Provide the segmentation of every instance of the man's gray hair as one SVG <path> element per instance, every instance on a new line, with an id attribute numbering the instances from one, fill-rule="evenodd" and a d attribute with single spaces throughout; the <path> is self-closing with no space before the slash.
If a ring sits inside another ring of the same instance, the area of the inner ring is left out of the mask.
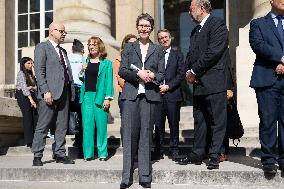
<path id="1" fill-rule="evenodd" d="M 201 6 L 203 6 L 206 11 L 206 12 L 210 13 L 212 9 L 212 8 L 210 0 L 197 0 L 196 3 Z"/>

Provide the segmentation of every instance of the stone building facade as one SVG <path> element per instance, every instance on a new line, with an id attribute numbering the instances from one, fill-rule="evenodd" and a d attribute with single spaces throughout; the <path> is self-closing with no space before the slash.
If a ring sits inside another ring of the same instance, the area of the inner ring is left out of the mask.
<path id="1" fill-rule="evenodd" d="M 188 16 L 189 0 L 55 0 L 0 0 L 0 89 L 0 96 L 7 95 L 3 91 L 14 87 L 15 80 L 18 69 L 18 59 L 22 56 L 33 56 L 34 45 L 43 40 L 47 35 L 47 29 L 48 25 L 52 20 L 64 22 L 68 33 L 64 46 L 70 53 L 71 47 L 71 43 L 74 38 L 80 39 L 85 43 L 90 36 L 95 35 L 100 36 L 106 44 L 110 59 L 114 59 L 119 52 L 120 43 L 124 35 L 130 33 L 136 34 L 135 21 L 138 15 L 143 12 L 147 12 L 155 18 L 155 27 L 151 39 L 156 43 L 156 38 L 155 34 L 157 30 L 165 27 L 172 31 L 174 39 L 174 46 L 181 49 L 184 54 L 187 52 L 188 46 L 189 35 L 194 25 Z M 257 109 L 254 91 L 249 88 L 249 82 L 254 59 L 254 55 L 249 45 L 248 40 L 249 24 L 250 20 L 256 17 L 265 15 L 270 9 L 269 0 L 212 0 L 214 14 L 225 19 L 230 33 L 230 51 L 237 83 L 238 105 L 241 116 L 245 126 L 256 126 L 257 120 Z"/>

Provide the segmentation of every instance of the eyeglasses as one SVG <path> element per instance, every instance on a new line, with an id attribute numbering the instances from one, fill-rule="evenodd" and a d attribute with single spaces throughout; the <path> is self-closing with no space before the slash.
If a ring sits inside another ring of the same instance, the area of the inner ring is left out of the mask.
<path id="1" fill-rule="evenodd" d="M 96 47 L 100 46 L 96 43 L 94 44 L 95 43 L 91 43 L 87 45 L 89 46 L 88 47 L 92 46 Z"/>
<path id="2" fill-rule="evenodd" d="M 55 30 L 62 34 L 62 35 L 66 35 L 68 33 L 64 30 L 54 29 Z"/>
<path id="3" fill-rule="evenodd" d="M 139 26 L 138 24 L 138 27 L 148 29 L 146 30 L 150 30 L 152 28 L 151 25 L 144 25 L 140 24 Z"/>

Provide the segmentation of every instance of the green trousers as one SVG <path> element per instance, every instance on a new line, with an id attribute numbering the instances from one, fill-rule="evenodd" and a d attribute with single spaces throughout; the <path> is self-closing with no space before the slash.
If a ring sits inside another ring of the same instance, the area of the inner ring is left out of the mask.
<path id="1" fill-rule="evenodd" d="M 85 91 L 84 100 L 81 107 L 82 113 L 83 138 L 83 148 L 84 158 L 93 158 L 94 156 L 94 144 L 95 126 L 97 129 L 97 141 L 98 157 L 106 157 L 108 156 L 107 147 L 107 128 L 108 112 L 103 110 L 103 108 L 95 104 L 95 100 L 96 92 L 86 92 Z"/>

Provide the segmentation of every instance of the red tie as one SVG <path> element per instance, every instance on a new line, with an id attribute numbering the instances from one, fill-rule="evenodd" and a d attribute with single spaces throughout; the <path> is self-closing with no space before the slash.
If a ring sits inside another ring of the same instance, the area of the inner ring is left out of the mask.
<path id="1" fill-rule="evenodd" d="M 64 84 L 66 87 L 69 83 L 69 77 L 67 71 L 67 70 L 64 59 L 61 49 L 61 48 L 58 44 L 57 47 L 59 49 L 60 61 L 64 69 Z"/>

